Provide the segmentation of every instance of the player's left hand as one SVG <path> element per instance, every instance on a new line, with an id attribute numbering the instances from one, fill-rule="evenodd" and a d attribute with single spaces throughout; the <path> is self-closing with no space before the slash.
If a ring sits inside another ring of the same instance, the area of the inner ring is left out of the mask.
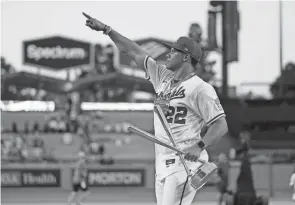
<path id="1" fill-rule="evenodd" d="M 99 31 L 103 31 L 104 30 L 106 25 L 101 22 L 98 20 L 83 12 L 82 13 L 86 18 L 86 26 L 87 26 L 93 30 Z"/>
<path id="2" fill-rule="evenodd" d="M 193 146 L 183 151 L 187 154 L 184 155 L 184 159 L 192 162 L 197 162 L 200 156 L 200 154 L 202 150 L 198 145 L 194 145 L 196 146 Z"/>

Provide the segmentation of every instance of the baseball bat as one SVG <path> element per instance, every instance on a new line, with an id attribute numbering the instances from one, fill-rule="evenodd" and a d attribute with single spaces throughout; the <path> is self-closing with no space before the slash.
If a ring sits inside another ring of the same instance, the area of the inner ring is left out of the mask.
<path id="1" fill-rule="evenodd" d="M 179 149 L 164 142 L 154 137 L 154 136 L 147 132 L 143 130 L 142 130 L 139 128 L 133 126 L 129 126 L 127 129 L 131 132 L 137 134 L 142 137 L 152 142 L 163 146 L 168 148 L 181 154 L 185 154 L 185 152 L 184 152 Z"/>
<path id="2" fill-rule="evenodd" d="M 161 105 L 155 104 L 155 109 L 154 109 L 160 120 L 163 127 L 174 147 L 177 148 L 177 146 L 172 134 L 172 132 L 169 125 L 163 112 L 160 106 Z M 189 177 L 190 175 L 191 177 L 191 172 L 190 172 L 188 167 L 182 155 L 179 155 L 181 161 L 184 166 L 185 169 Z"/>
<path id="3" fill-rule="evenodd" d="M 168 148 L 179 153 L 185 155 L 183 154 L 187 154 L 181 150 L 162 141 L 158 139 L 149 133 L 137 127 L 129 125 L 127 129 L 131 132 L 140 136 L 152 142 Z M 205 163 L 205 161 L 198 159 L 199 162 L 204 163 Z"/>

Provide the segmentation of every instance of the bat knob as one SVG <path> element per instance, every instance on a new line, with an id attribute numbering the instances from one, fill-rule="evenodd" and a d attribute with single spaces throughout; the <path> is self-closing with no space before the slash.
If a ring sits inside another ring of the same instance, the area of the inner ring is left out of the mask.
<path id="1" fill-rule="evenodd" d="M 129 131 L 133 130 L 132 129 L 132 128 L 129 124 L 127 127 L 128 132 Z"/>

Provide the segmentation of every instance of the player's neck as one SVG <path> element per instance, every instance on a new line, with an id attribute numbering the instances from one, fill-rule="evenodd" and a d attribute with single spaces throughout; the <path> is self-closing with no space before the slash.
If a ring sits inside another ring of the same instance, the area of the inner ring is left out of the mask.
<path id="1" fill-rule="evenodd" d="M 184 80 L 186 77 L 192 73 L 193 73 L 194 70 L 192 66 L 188 64 L 183 64 L 180 69 L 174 72 L 174 79 L 180 81 Z"/>

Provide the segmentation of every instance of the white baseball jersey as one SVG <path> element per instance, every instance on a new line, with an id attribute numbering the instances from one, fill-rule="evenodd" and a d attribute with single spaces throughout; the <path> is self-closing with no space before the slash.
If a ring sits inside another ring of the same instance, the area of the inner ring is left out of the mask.
<path id="1" fill-rule="evenodd" d="M 166 117 L 177 145 L 181 150 L 194 146 L 201 138 L 200 133 L 202 128 L 205 124 L 209 125 L 218 119 L 225 116 L 224 111 L 220 103 L 217 95 L 213 87 L 195 75 L 188 76 L 186 79 L 181 82 L 172 85 L 174 73 L 166 68 L 165 65 L 159 64 L 147 55 L 144 62 L 144 66 L 147 72 L 147 77 L 153 85 L 158 97 L 155 103 L 164 104 L 169 107 Z M 175 151 L 157 144 L 155 145 L 156 165 L 156 171 L 157 177 L 164 178 L 171 174 L 184 169 L 179 157 L 175 155 Z M 161 123 L 156 113 L 154 113 L 154 124 L 155 134 L 159 139 L 172 145 L 172 144 Z M 186 162 L 190 169 L 194 169 L 195 162 Z M 207 153 L 205 150 L 200 157 L 202 160 L 202 157 L 207 158 Z"/>

